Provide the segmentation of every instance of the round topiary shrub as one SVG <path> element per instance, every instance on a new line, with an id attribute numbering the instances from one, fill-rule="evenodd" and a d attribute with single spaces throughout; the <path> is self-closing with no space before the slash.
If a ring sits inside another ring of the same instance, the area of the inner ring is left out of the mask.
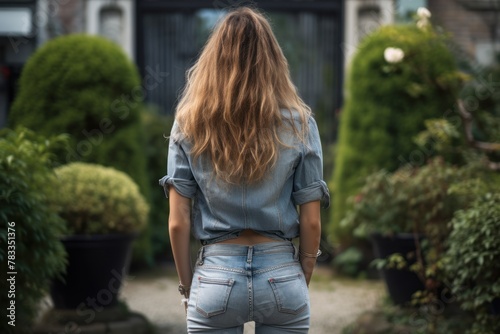
<path id="1" fill-rule="evenodd" d="M 367 176 L 381 169 L 392 171 L 403 165 L 422 165 L 429 157 L 429 152 L 419 151 L 413 141 L 416 135 L 425 129 L 424 120 L 431 118 L 449 117 L 449 111 L 454 106 L 461 81 L 453 56 L 447 48 L 444 38 L 428 27 L 422 29 L 412 26 L 384 26 L 364 39 L 352 61 L 348 75 L 346 103 L 341 115 L 335 169 L 333 179 L 334 203 L 331 226 L 331 234 L 334 240 L 346 244 L 351 240 L 352 231 L 341 227 L 340 222 L 350 207 L 346 200 L 359 190 Z"/>
<path id="2" fill-rule="evenodd" d="M 95 163 L 116 168 L 130 175 L 145 196 L 149 199 L 151 189 L 146 170 L 146 156 L 144 152 L 144 129 L 141 123 L 140 113 L 144 91 L 136 67 L 118 45 L 102 37 L 76 34 L 59 37 L 47 42 L 35 52 L 25 65 L 19 81 L 19 91 L 9 113 L 10 126 L 21 124 L 42 134 L 49 135 L 64 133 L 70 134 L 70 149 L 60 156 L 59 160 L 67 163 L 77 161 Z M 134 243 L 133 262 L 151 262 L 151 245 L 149 229 L 145 229 L 144 233 Z"/>
<path id="3" fill-rule="evenodd" d="M 0 259 L 2 266 L 0 277 L 0 288 L 2 295 L 0 304 L 4 314 L 0 327 L 1 333 L 31 333 L 31 326 L 37 314 L 40 301 L 48 292 L 50 280 L 64 270 L 66 263 L 66 254 L 59 239 L 65 232 L 64 221 L 47 207 L 47 192 L 55 180 L 51 166 L 53 158 L 50 152 L 65 141 L 60 137 L 48 138 L 36 135 L 27 129 L 18 128 L 17 132 L 10 130 L 3 130 L 0 136 Z"/>
<path id="4" fill-rule="evenodd" d="M 120 233 L 133 233 L 138 232 L 146 226 L 149 207 L 134 181 L 124 173 L 115 169 L 94 164 L 82 163 L 71 163 L 55 169 L 57 180 L 50 201 L 56 212 L 67 222 L 68 232 L 72 234 L 97 234 Z"/>
<path id="5" fill-rule="evenodd" d="M 68 162 L 75 161 L 91 162 L 114 167 L 129 174 L 139 185 L 144 194 L 148 194 L 147 178 L 145 166 L 146 160 L 143 151 L 143 131 L 139 112 L 141 105 L 143 90 L 136 67 L 127 57 L 118 45 L 102 37 L 76 34 L 59 37 L 47 42 L 34 53 L 23 69 L 19 83 L 19 91 L 9 113 L 9 126 L 22 125 L 37 131 L 37 133 L 48 135 L 67 133 L 71 135 L 70 150 L 59 160 Z"/>

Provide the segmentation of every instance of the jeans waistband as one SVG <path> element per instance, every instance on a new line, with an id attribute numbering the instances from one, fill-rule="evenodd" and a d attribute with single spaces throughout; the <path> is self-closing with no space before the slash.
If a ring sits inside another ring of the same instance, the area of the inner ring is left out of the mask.
<path id="1" fill-rule="evenodd" d="M 236 244 L 212 244 L 201 247 L 198 253 L 197 260 L 202 262 L 202 259 L 208 256 L 242 256 L 278 253 L 292 253 L 296 258 L 298 251 L 297 247 L 290 241 L 277 241 L 275 242 L 265 242 L 249 246 Z"/>
<path id="2" fill-rule="evenodd" d="M 231 233 L 222 236 L 210 239 L 200 240 L 200 242 L 203 246 L 216 244 L 217 243 L 231 239 L 237 238 L 240 235 L 241 231 L 236 231 Z M 274 239 L 275 238 L 276 238 L 276 241 L 290 241 L 293 239 L 285 238 L 277 238 L 278 237 L 268 236 Z"/>

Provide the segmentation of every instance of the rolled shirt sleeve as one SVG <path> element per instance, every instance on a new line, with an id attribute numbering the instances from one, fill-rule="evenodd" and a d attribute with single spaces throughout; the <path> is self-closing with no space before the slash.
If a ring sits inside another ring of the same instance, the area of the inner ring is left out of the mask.
<path id="1" fill-rule="evenodd" d="M 330 195 L 327 185 L 323 179 L 323 161 L 321 143 L 317 126 L 314 118 L 309 117 L 309 131 L 306 140 L 303 144 L 302 152 L 295 170 L 292 198 L 295 204 L 298 205 L 313 201 L 320 200 L 322 207 L 327 208 L 330 204 Z"/>
<path id="2" fill-rule="evenodd" d="M 167 175 L 163 176 L 159 181 L 159 185 L 164 188 L 165 195 L 168 199 L 169 187 L 173 186 L 178 193 L 183 196 L 188 198 L 192 198 L 195 196 L 197 189 L 197 183 L 192 172 L 189 160 L 180 142 L 180 137 L 181 137 L 177 123 L 174 122 L 169 140 L 169 146 L 167 168 Z"/>

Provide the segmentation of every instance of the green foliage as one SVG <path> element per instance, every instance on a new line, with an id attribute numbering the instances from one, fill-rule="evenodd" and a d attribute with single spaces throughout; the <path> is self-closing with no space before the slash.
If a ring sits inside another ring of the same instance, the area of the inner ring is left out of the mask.
<path id="1" fill-rule="evenodd" d="M 379 171 L 367 177 L 365 185 L 357 195 L 348 199 L 354 205 L 342 221 L 340 226 L 352 228 L 355 236 L 365 238 L 374 233 L 379 233 L 386 235 L 411 231 L 411 227 L 407 218 L 405 208 L 407 205 L 407 194 L 403 192 L 399 185 L 405 185 L 410 170 L 404 170 L 391 175 L 385 171 Z"/>
<path id="2" fill-rule="evenodd" d="M 386 258 L 384 259 L 375 259 L 372 263 L 373 266 L 380 270 L 385 268 L 386 269 L 395 269 L 402 270 L 407 268 L 408 266 L 405 255 L 398 253 L 393 253 Z"/>
<path id="3" fill-rule="evenodd" d="M 497 234 L 500 229 L 500 194 L 489 193 L 477 199 L 469 209 L 458 211 L 453 220 L 453 230 L 448 241 L 449 248 L 446 254 L 445 265 L 453 292 L 461 303 L 461 307 L 465 310 L 473 311 L 476 316 L 476 321 L 469 333 L 476 333 L 491 334 L 500 332 L 500 319 L 498 315 L 494 316 L 490 312 L 491 302 L 496 298 L 500 298 L 500 239 Z"/>
<path id="4" fill-rule="evenodd" d="M 66 163 L 78 161 L 100 164 L 115 168 L 128 174 L 138 185 L 143 195 L 149 200 L 150 190 L 146 168 L 146 157 L 144 153 L 144 135 L 140 115 L 142 104 L 143 90 L 137 68 L 116 44 L 102 37 L 76 34 L 59 37 L 47 42 L 35 52 L 25 65 L 19 81 L 19 91 L 8 116 L 10 125 L 23 125 L 46 135 L 65 133 L 70 134 L 70 151 L 59 155 L 59 160 Z M 151 248 L 149 236 L 145 233 L 134 243 L 133 260 L 148 261 L 151 256 Z"/>
<path id="5" fill-rule="evenodd" d="M 448 162 L 463 164 L 464 160 L 463 151 L 460 147 L 464 147 L 465 139 L 460 131 L 445 118 L 437 118 L 425 120 L 425 130 L 419 133 L 414 140 L 418 147 L 429 156 L 439 155 Z"/>
<path id="6" fill-rule="evenodd" d="M 167 224 L 168 220 L 168 201 L 165 197 L 164 191 L 158 185 L 158 179 L 166 173 L 166 165 L 168 142 L 166 138 L 170 133 L 174 118 L 160 115 L 153 110 L 147 110 L 142 113 L 143 121 L 146 130 L 146 145 L 147 167 L 149 179 L 149 184 L 152 190 L 151 195 L 151 201 L 150 222 L 152 251 L 155 257 L 165 257 L 169 249 L 169 240 Z"/>
<path id="7" fill-rule="evenodd" d="M 351 277 L 355 277 L 359 274 L 363 259 L 363 253 L 359 248 L 352 246 L 345 250 L 339 254 L 334 258 L 333 263 L 336 269 L 343 274 Z"/>
<path id="8" fill-rule="evenodd" d="M 348 76 L 346 104 L 341 115 L 335 170 L 332 183 L 335 193 L 331 226 L 331 236 L 337 241 L 348 244 L 353 230 L 339 224 L 350 207 L 346 200 L 360 189 L 365 178 L 372 173 L 381 169 L 392 171 L 405 164 L 418 165 L 424 163 L 427 157 L 416 149 L 412 139 L 424 128 L 424 120 L 441 116 L 454 105 L 461 80 L 453 58 L 446 46 L 445 39 L 430 29 L 419 29 L 413 26 L 385 26 L 368 36 L 361 42 L 357 53 L 353 59 Z M 388 63 L 384 58 L 384 50 L 389 47 L 400 48 L 404 53 L 404 58 L 398 63 Z"/>
<path id="9" fill-rule="evenodd" d="M 481 70 L 476 72 L 473 78 L 467 84 L 464 88 L 461 94 L 461 99 L 463 100 L 465 110 L 471 114 L 473 118 L 471 126 L 473 136 L 475 140 L 485 142 L 496 143 L 496 149 L 491 151 L 486 150 L 480 153 L 482 157 L 494 162 L 500 163 L 500 131 L 500 94 L 498 94 L 498 87 L 500 79 L 500 52 L 496 63 Z M 457 122 L 453 122 L 456 127 L 462 125 Z"/>
<path id="10" fill-rule="evenodd" d="M 430 236 L 445 236 L 448 230 L 447 224 L 452 218 L 455 211 L 463 207 L 467 201 L 462 197 L 448 191 L 457 182 L 467 177 L 470 171 L 448 165 L 440 159 L 434 159 L 422 167 L 405 166 L 392 173 L 384 171 L 377 172 L 368 177 L 365 184 L 357 195 L 350 198 L 352 208 L 343 220 L 342 225 L 354 231 L 355 235 L 359 237 L 367 237 L 373 233 L 379 233 L 385 235 L 392 235 L 398 233 L 424 233 Z"/>
<path id="11" fill-rule="evenodd" d="M 57 180 L 52 187 L 53 191 L 50 197 L 50 204 L 54 209 L 66 222 L 68 226 L 68 232 L 72 234 L 95 234 L 118 233 L 131 233 L 138 232 L 146 225 L 149 207 L 134 181 L 128 175 L 113 168 L 92 164 L 75 162 L 56 168 Z"/>
<path id="12" fill-rule="evenodd" d="M 492 150 L 482 150 L 468 143 L 465 135 L 463 131 L 446 119 L 430 119 L 425 121 L 426 129 L 416 136 L 415 141 L 422 151 L 427 153 L 430 156 L 440 156 L 448 162 L 460 165 L 464 165 L 480 167 L 488 167 L 494 161 L 498 161 L 498 157 L 495 158 L 496 153 Z M 484 129 L 484 133 L 491 132 L 492 135 L 498 130 L 500 133 L 500 117 L 496 117 L 486 111 L 480 116 L 488 119 L 488 127 Z M 491 146 L 497 146 L 497 150 L 500 150 L 500 144 L 494 142 L 498 139 L 493 139 Z"/>
<path id="13" fill-rule="evenodd" d="M 447 164 L 440 158 L 435 158 L 422 167 L 405 166 L 392 173 L 378 172 L 368 178 L 365 185 L 353 199 L 353 207 L 342 222 L 354 230 L 357 236 L 366 237 L 373 233 L 388 235 L 400 233 L 413 233 L 416 247 L 416 251 L 411 254 L 393 254 L 385 259 L 376 260 L 373 264 L 379 268 L 408 269 L 416 273 L 424 285 L 426 290 L 415 293 L 411 301 L 416 305 L 430 305 L 439 299 L 439 294 L 444 286 L 445 277 L 443 267 L 443 255 L 446 250 L 446 241 L 451 230 L 450 222 L 456 211 L 467 207 L 475 193 L 466 193 L 453 189 L 462 183 L 469 189 L 477 178 L 481 178 L 480 170 L 470 167 L 458 167 Z M 407 256 L 417 261 L 410 266 L 407 262 Z M 431 322 L 430 327 L 437 325 Z"/>
<path id="14" fill-rule="evenodd" d="M 96 163 L 114 167 L 129 174 L 140 186 L 143 193 L 147 195 L 145 160 L 142 150 L 143 146 L 143 137 L 139 111 L 141 106 L 140 81 L 137 69 L 116 44 L 102 37 L 75 34 L 59 37 L 49 41 L 39 48 L 28 61 L 23 69 L 19 83 L 19 91 L 9 114 L 9 121 L 11 125 L 21 124 L 43 134 L 49 135 L 67 133 L 71 135 L 70 145 L 72 149 L 60 161 L 82 161 Z"/>
<path id="15" fill-rule="evenodd" d="M 18 128 L 17 132 L 7 129 L 3 130 L 0 137 L 0 219 L 2 223 L 0 227 L 0 260 L 2 267 L 0 278 L 0 287 L 2 296 L 0 304 L 4 314 L 0 327 L 2 333 L 11 333 L 14 328 L 17 333 L 30 332 L 29 328 L 36 315 L 39 302 L 47 292 L 50 279 L 63 272 L 66 262 L 66 254 L 59 239 L 65 232 L 63 221 L 47 207 L 46 193 L 55 180 L 51 165 L 55 161 L 51 153 L 64 147 L 66 138 L 62 136 L 47 138 L 39 136 L 24 128 Z M 7 280 L 7 271 L 15 271 L 15 301 L 16 327 L 9 326 L 5 315 L 12 299 L 8 297 L 9 286 Z M 11 240 L 15 240 L 15 258 L 7 252 L 13 244 Z M 12 260 L 14 268 L 9 268 L 7 260 Z M 16 224 L 8 227 L 7 222 L 12 222 Z"/>

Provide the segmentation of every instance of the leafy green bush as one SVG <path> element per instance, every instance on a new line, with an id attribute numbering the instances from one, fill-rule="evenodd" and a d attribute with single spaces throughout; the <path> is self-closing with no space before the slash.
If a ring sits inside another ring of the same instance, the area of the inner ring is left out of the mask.
<path id="1" fill-rule="evenodd" d="M 497 83 L 500 76 L 500 52 L 497 52 L 495 63 L 480 70 L 475 72 L 472 80 L 467 83 L 462 92 L 461 96 L 464 101 L 469 112 L 473 113 L 476 118 L 475 134 L 480 140 L 498 142 L 500 141 L 500 131 L 498 131 L 500 126 L 499 117 L 500 119 L 500 94 L 497 93 Z M 491 117 L 497 117 L 493 124 L 489 122 Z"/>
<path id="2" fill-rule="evenodd" d="M 53 186 L 53 192 L 50 198 L 50 204 L 59 215 L 66 221 L 69 233 L 75 234 L 135 233 L 139 231 L 146 226 L 149 207 L 134 181 L 128 175 L 115 169 L 94 164 L 82 163 L 75 162 L 56 168 L 57 181 Z"/>
<path id="3" fill-rule="evenodd" d="M 339 272 L 343 275 L 349 276 L 350 277 L 354 277 L 358 276 L 360 272 L 360 268 L 363 260 L 364 255 L 360 249 L 356 247 L 350 247 L 345 250 L 333 259 L 333 264 L 337 270 Z"/>
<path id="4" fill-rule="evenodd" d="M 357 195 L 350 198 L 348 202 L 352 202 L 352 208 L 341 222 L 341 226 L 352 229 L 355 236 L 363 238 L 367 238 L 373 233 L 379 233 L 385 235 L 391 235 L 398 233 L 411 232 L 411 227 L 405 211 L 407 196 L 399 185 L 406 185 L 406 181 L 409 174 L 409 170 L 399 171 L 392 175 L 387 172 L 382 170 L 371 175 L 366 178 L 366 182 Z"/>
<path id="5" fill-rule="evenodd" d="M 149 185 L 146 170 L 146 157 L 144 153 L 144 135 L 140 115 L 142 105 L 143 89 L 137 69 L 132 62 L 116 44 L 102 37 L 76 34 L 59 37 L 47 42 L 34 53 L 23 69 L 19 83 L 19 91 L 9 114 L 9 123 L 13 126 L 20 124 L 35 130 L 40 134 L 51 135 L 62 133 L 71 134 L 70 149 L 58 158 L 66 162 L 79 161 L 95 163 L 115 168 L 129 174 L 138 185 L 143 195 L 149 198 L 151 189 Z M 148 261 L 151 256 L 151 246 L 148 234 L 142 234 L 134 244 L 133 261 Z"/>
<path id="6" fill-rule="evenodd" d="M 27 129 L 19 128 L 17 132 L 7 129 L 2 131 L 0 139 L 0 221 L 0 261 L 3 267 L 0 276 L 1 300 L 0 304 L 5 315 L 12 299 L 7 295 L 11 284 L 7 281 L 8 271 L 18 272 L 15 276 L 15 328 L 8 325 L 9 318 L 3 318 L 0 327 L 2 333 L 27 333 L 36 315 L 38 305 L 43 296 L 47 293 L 50 279 L 64 271 L 67 256 L 59 239 L 65 232 L 63 221 L 47 207 L 46 193 L 55 180 L 52 170 L 53 157 L 50 152 L 65 145 L 63 136 L 48 138 L 36 135 Z M 7 252 L 13 244 L 11 240 L 15 240 L 15 258 Z M 14 264 L 6 262 L 10 259 Z"/>
<path id="7" fill-rule="evenodd" d="M 143 136 L 139 112 L 141 105 L 142 94 L 138 72 L 134 65 L 116 44 L 102 37 L 75 34 L 59 37 L 49 41 L 37 50 L 24 67 L 19 82 L 19 91 L 9 114 L 9 125 L 21 124 L 43 134 L 50 135 L 68 132 L 71 136 L 70 151 L 60 160 L 90 162 L 111 166 L 127 173 L 138 183 L 143 193 L 147 194 L 145 160 L 143 152 Z"/>
<path id="8" fill-rule="evenodd" d="M 460 183 L 473 185 L 475 178 L 481 175 L 478 169 L 470 167 L 458 167 L 447 164 L 440 158 L 434 158 L 425 165 L 420 167 L 404 166 L 392 173 L 378 172 L 367 178 L 366 184 L 356 196 L 352 198 L 353 206 L 341 223 L 348 225 L 358 237 L 367 237 L 374 233 L 389 236 L 400 233 L 409 233 L 414 235 L 416 251 L 409 254 L 394 254 L 384 259 L 379 259 L 374 262 L 379 268 L 383 267 L 410 270 L 416 273 L 424 285 L 425 289 L 414 294 L 412 301 L 415 305 L 431 305 L 434 301 L 439 300 L 439 295 L 445 285 L 445 276 L 443 268 L 443 257 L 446 250 L 446 241 L 451 231 L 450 223 L 456 211 L 467 207 L 475 196 L 453 189 Z M 436 317 L 431 321 L 437 321 Z"/>
<path id="9" fill-rule="evenodd" d="M 483 197 L 479 197 L 469 209 L 458 211 L 452 221 L 453 229 L 448 241 L 449 248 L 446 254 L 445 265 L 448 276 L 451 281 L 451 288 L 464 310 L 474 311 L 476 320 L 469 333 L 491 334 L 500 332 L 500 315 L 494 316 L 490 310 L 493 300 L 500 298 L 500 239 L 497 234 L 500 229 L 500 194 L 489 193 Z"/>
<path id="10" fill-rule="evenodd" d="M 331 235 L 333 239 L 344 244 L 350 242 L 352 230 L 339 226 L 350 206 L 346 200 L 360 189 L 366 176 L 381 169 L 392 171 L 405 164 L 420 165 L 428 158 L 413 144 L 413 137 L 424 129 L 424 120 L 443 116 L 455 103 L 461 79 L 452 55 L 448 50 L 443 37 L 434 32 L 431 28 L 421 29 L 414 26 L 385 26 L 368 36 L 362 41 L 352 62 L 348 76 L 346 103 L 341 116 L 335 168 L 332 185 L 335 194 L 331 224 Z M 384 53 L 388 47 L 399 48 L 404 52 L 404 57 L 400 59 L 385 60 Z"/>
<path id="11" fill-rule="evenodd" d="M 455 211 L 466 205 L 466 200 L 457 193 L 450 193 L 449 189 L 457 182 L 468 177 L 469 171 L 448 165 L 437 157 L 422 167 L 405 166 L 392 173 L 380 171 L 369 176 L 358 194 L 350 198 L 353 207 L 346 215 L 341 224 L 354 231 L 355 235 L 364 238 L 373 233 L 388 235 L 399 233 L 424 233 L 428 235 L 438 235 L 442 238 L 447 236 L 449 230 L 448 223 L 452 218 Z"/>
<path id="12" fill-rule="evenodd" d="M 168 201 L 165 197 L 163 190 L 158 185 L 158 179 L 166 173 L 166 164 L 168 145 L 166 137 L 170 134 L 170 130 L 173 124 L 173 117 L 163 116 L 151 109 L 146 110 L 142 113 L 143 121 L 146 130 L 146 146 L 145 150 L 147 158 L 147 167 L 149 179 L 149 184 L 152 189 L 150 202 L 151 206 L 150 214 L 151 242 L 152 250 L 153 254 L 156 258 L 165 257 L 169 249 L 169 240 L 167 224 L 168 220 Z"/>

